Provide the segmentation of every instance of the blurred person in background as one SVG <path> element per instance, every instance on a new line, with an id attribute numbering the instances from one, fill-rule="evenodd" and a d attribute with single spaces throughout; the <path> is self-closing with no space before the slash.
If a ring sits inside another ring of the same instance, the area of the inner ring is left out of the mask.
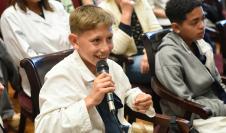
<path id="1" fill-rule="evenodd" d="M 157 18 L 159 22 L 162 26 L 167 28 L 170 27 L 171 24 L 165 13 L 165 9 L 166 3 L 170 0 L 148 0 L 149 3 L 153 10 L 153 11 Z"/>
<path id="2" fill-rule="evenodd" d="M 5 46 L 9 52 L 12 57 L 15 64 L 19 67 L 19 71 L 22 79 L 22 87 L 27 96 L 31 96 L 29 83 L 25 72 L 20 66 L 19 64 L 21 60 L 27 57 L 31 57 L 46 54 L 68 49 L 71 47 L 68 40 L 68 36 L 70 32 L 69 27 L 69 14 L 65 11 L 63 6 L 60 2 L 53 0 L 12 0 L 11 6 L 6 9 L 3 13 L 1 17 L 1 30 L 5 44 Z"/>
<path id="3" fill-rule="evenodd" d="M 8 83 L 10 83 L 10 84 L 14 90 L 16 92 L 20 91 L 21 88 L 20 83 L 20 79 L 17 67 L 15 65 L 11 57 L 6 49 L 3 44 L 4 44 L 2 40 L 0 38 L 0 84 L 1 84 L 0 86 L 3 87 L 0 91 L 1 91 L 0 100 L 0 115 L 2 118 L 5 124 L 6 125 L 7 125 L 14 129 L 18 129 L 19 122 L 20 118 L 20 114 L 19 113 L 15 113 L 12 103 L 10 100 L 8 93 Z M 7 129 L 7 126 L 6 127 Z"/>
<path id="4" fill-rule="evenodd" d="M 146 53 L 144 49 L 143 44 L 141 37 L 144 32 L 156 31 L 162 28 L 153 12 L 153 11 L 147 0 L 137 0 L 133 1 L 129 0 L 104 0 L 98 5 L 113 15 L 115 21 L 112 29 L 114 34 L 113 39 L 114 49 L 113 47 L 112 53 L 119 55 L 125 55 L 129 57 L 134 61 L 126 66 L 126 73 L 131 83 L 150 84 L 149 66 Z"/>

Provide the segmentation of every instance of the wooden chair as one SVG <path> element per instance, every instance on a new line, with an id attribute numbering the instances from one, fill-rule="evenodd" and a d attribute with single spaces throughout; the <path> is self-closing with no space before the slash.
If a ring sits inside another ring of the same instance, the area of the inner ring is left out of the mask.
<path id="1" fill-rule="evenodd" d="M 21 60 L 20 64 L 22 68 L 24 68 L 25 71 L 27 75 L 29 81 L 31 92 L 31 97 L 28 97 L 23 91 L 19 92 L 18 96 L 20 107 L 21 105 L 21 116 L 19 128 L 19 133 L 23 133 L 25 129 L 26 122 L 26 118 L 30 118 L 33 122 L 39 111 L 39 92 L 43 84 L 45 75 L 51 68 L 65 57 L 72 53 L 73 51 L 71 48 L 70 50 L 60 51 L 60 52 L 44 55 L 28 58 Z"/>
<path id="2" fill-rule="evenodd" d="M 125 111 L 130 115 L 134 116 L 136 118 L 153 123 L 154 131 L 154 133 L 170 133 L 168 132 L 169 130 L 170 124 L 172 120 L 172 116 L 165 115 L 157 113 L 154 117 L 151 118 L 147 116 L 144 114 L 137 112 L 132 111 L 128 106 L 125 106 Z M 185 119 L 180 118 L 176 118 L 176 122 L 178 125 L 181 132 L 182 133 L 189 133 L 192 129 L 193 128 L 190 122 L 191 121 L 189 121 Z"/>
<path id="3" fill-rule="evenodd" d="M 155 53 L 157 52 L 157 48 L 159 44 L 160 44 L 162 39 L 170 30 L 169 29 L 166 29 L 158 31 L 155 32 L 151 32 L 145 33 L 143 37 L 144 45 L 145 48 L 148 56 L 148 61 L 151 69 L 151 73 L 152 77 L 151 84 L 152 88 L 154 91 L 160 98 L 165 99 L 181 107 L 186 110 L 186 112 L 183 117 L 189 121 L 192 113 L 198 114 L 201 118 L 206 119 L 210 116 L 211 116 L 212 112 L 208 109 L 205 107 L 201 105 L 188 100 L 182 98 L 172 93 L 165 87 L 161 84 L 155 76 Z"/>

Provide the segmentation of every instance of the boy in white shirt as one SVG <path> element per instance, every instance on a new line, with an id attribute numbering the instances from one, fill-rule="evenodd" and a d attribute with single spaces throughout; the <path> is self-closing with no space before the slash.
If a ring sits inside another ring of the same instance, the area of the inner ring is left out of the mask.
<path id="1" fill-rule="evenodd" d="M 109 111 L 108 107 L 100 109 L 102 104 L 106 99 L 105 95 L 110 92 L 114 93 L 114 102 L 116 109 L 118 121 L 117 121 L 120 126 L 122 125 L 131 126 L 124 118 L 124 110 L 123 105 L 127 104 L 132 110 L 144 113 L 150 116 L 154 116 L 155 114 L 152 104 L 151 96 L 142 92 L 137 88 L 131 89 L 131 85 L 121 66 L 113 61 L 108 59 L 108 57 L 113 47 L 112 40 L 112 36 L 113 36 L 111 27 L 113 23 L 113 19 L 112 16 L 101 8 L 92 5 L 88 5 L 74 9 L 76 10 L 70 14 L 70 22 L 71 34 L 69 35 L 69 39 L 74 48 L 74 52 L 51 69 L 45 76 L 45 82 L 39 94 L 40 113 L 35 120 L 35 131 L 44 133 L 47 132 L 52 132 L 56 133 L 69 132 L 80 133 L 78 132 L 101 133 L 103 132 L 112 133 L 122 132 L 120 130 L 127 132 L 128 129 L 114 128 L 114 120 L 104 116 L 103 112 Z M 109 67 L 109 73 L 96 74 L 96 63 L 101 60 L 105 60 Z M 52 125 L 45 126 L 50 123 Z"/>

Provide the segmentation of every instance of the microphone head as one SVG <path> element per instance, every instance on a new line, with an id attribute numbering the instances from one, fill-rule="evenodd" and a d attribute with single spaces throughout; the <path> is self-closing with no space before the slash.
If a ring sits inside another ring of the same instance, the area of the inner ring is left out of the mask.
<path id="1" fill-rule="evenodd" d="M 107 62 L 104 60 L 99 60 L 96 65 L 96 72 L 99 74 L 103 72 L 109 73 L 109 68 Z"/>

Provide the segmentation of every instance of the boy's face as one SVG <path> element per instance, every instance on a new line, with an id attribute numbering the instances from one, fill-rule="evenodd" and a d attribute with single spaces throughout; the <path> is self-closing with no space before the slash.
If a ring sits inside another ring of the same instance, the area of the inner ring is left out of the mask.
<path id="1" fill-rule="evenodd" d="M 205 31 L 205 27 L 204 18 L 205 18 L 203 10 L 201 7 L 195 7 L 191 12 L 186 15 L 186 19 L 181 23 L 176 23 L 176 25 L 174 31 L 180 35 L 184 40 L 185 42 L 190 43 L 197 40 L 202 39 L 204 36 Z"/>
<path id="2" fill-rule="evenodd" d="M 97 62 L 102 59 L 105 60 L 107 59 L 110 53 L 113 48 L 112 39 L 113 34 L 112 33 L 111 27 L 101 25 L 96 28 L 91 30 L 86 31 L 80 34 L 71 34 L 69 38 L 75 49 L 77 49 L 78 52 L 80 56 L 87 66 L 92 72 L 95 71 L 96 65 Z"/>

